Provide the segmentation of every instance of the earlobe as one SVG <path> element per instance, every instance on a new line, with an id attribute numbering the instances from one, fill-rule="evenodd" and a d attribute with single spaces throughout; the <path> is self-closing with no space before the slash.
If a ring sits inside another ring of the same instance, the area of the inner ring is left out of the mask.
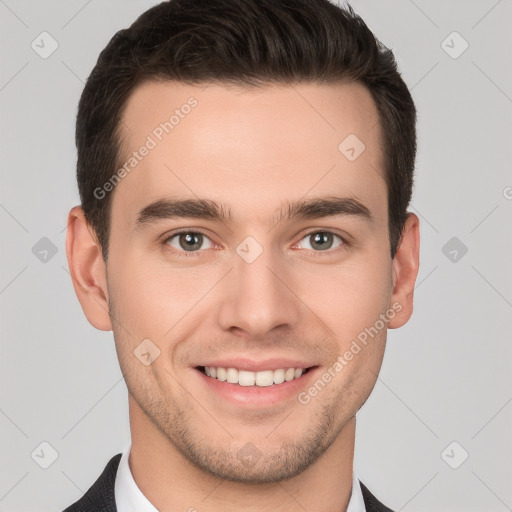
<path id="1" fill-rule="evenodd" d="M 414 213 L 408 213 L 408 217 L 405 223 L 400 244 L 392 263 L 393 281 L 393 291 L 391 301 L 391 305 L 396 304 L 400 304 L 401 308 L 396 314 L 394 318 L 389 321 L 388 328 L 397 328 L 402 326 L 408 321 L 412 314 L 414 289 L 419 267 L 419 247 L 420 243 L 419 226 L 419 219 Z"/>
<path id="2" fill-rule="evenodd" d="M 106 276 L 106 267 L 102 257 L 101 250 L 92 228 L 87 222 L 81 206 L 75 206 L 69 211 L 67 227 L 66 251 L 69 269 L 74 289 L 85 315 L 90 323 L 99 330 L 107 331 L 112 329 L 109 313 L 107 281 Z"/>

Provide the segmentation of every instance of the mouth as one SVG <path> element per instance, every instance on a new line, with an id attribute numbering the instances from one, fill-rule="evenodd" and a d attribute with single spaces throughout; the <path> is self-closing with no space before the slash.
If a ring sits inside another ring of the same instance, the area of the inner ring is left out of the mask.
<path id="1" fill-rule="evenodd" d="M 273 370 L 251 371 L 234 368 L 207 366 L 197 366 L 196 369 L 211 379 L 233 385 L 239 387 L 273 387 L 280 386 L 285 383 L 301 379 L 306 374 L 318 366 L 314 366 L 303 368 L 282 368 Z"/>

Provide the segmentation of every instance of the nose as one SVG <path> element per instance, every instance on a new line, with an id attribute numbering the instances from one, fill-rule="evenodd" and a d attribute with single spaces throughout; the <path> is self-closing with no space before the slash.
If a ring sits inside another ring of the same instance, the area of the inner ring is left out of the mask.
<path id="1" fill-rule="evenodd" d="M 218 314 L 218 324 L 223 330 L 242 334 L 251 339 L 263 339 L 273 330 L 278 328 L 288 330 L 296 329 L 301 316 L 301 301 L 294 291 L 293 275 L 283 259 L 279 259 L 270 249 L 263 251 L 254 261 L 250 262 L 237 254 L 234 258 L 234 268 L 228 275 L 223 284 L 221 304 Z"/>

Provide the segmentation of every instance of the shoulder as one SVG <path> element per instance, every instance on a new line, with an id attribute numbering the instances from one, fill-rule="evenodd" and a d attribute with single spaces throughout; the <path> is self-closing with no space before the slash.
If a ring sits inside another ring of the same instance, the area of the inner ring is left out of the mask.
<path id="1" fill-rule="evenodd" d="M 366 512 L 394 512 L 389 508 L 387 507 L 378 500 L 360 480 L 361 491 L 362 491 L 364 501 L 365 502 Z"/>
<path id="2" fill-rule="evenodd" d="M 111 458 L 101 474 L 84 495 L 76 502 L 66 508 L 63 512 L 117 512 L 115 501 L 114 487 L 117 470 L 122 454 L 120 453 Z"/>

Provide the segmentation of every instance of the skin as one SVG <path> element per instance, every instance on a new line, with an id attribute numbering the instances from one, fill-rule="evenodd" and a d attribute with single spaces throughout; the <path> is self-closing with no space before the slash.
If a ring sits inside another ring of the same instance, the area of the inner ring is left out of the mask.
<path id="1" fill-rule="evenodd" d="M 207 88 L 170 82 L 145 82 L 132 93 L 126 105 L 123 130 L 126 155 L 142 145 L 153 129 L 193 95 L 199 103 L 114 189 L 108 264 L 103 261 L 93 228 L 86 223 L 80 205 L 70 209 L 66 248 L 73 285 L 88 321 L 99 330 L 113 330 L 119 362 L 128 387 L 132 447 L 129 462 L 135 480 L 144 495 L 160 510 L 236 511 L 319 511 L 346 510 L 351 491 L 356 415 L 374 388 L 384 355 L 387 329 L 382 329 L 306 406 L 294 398 L 263 408 L 237 407 L 207 389 L 193 366 L 214 356 L 280 357 L 303 358 L 327 370 L 359 334 L 396 303 L 402 306 L 386 327 L 397 328 L 405 324 L 412 314 L 414 285 L 419 267 L 419 220 L 410 212 L 399 250 L 391 260 L 388 236 L 387 188 L 384 180 L 380 129 L 376 108 L 368 89 L 357 83 L 281 85 L 247 90 L 210 84 Z M 203 219 L 164 219 L 134 230 L 138 210 L 153 200 L 171 196 L 212 199 L 230 206 L 235 219 L 229 224 Z M 276 222 L 276 212 L 282 201 L 333 195 L 358 198 L 371 212 L 371 221 L 354 215 Z M 179 257 L 179 238 L 164 242 L 178 228 L 200 229 L 207 237 L 192 257 Z M 337 148 L 347 134 L 355 134 L 367 147 L 352 163 Z M 250 265 L 235 250 L 248 235 L 256 238 L 264 252 Z M 132 352 L 147 337 L 160 349 L 160 356 L 146 367 Z M 345 245 L 335 235 L 329 250 L 315 249 L 313 236 L 320 230 L 343 236 Z M 260 454 L 255 464 L 242 464 L 236 453 L 250 441 Z"/>

